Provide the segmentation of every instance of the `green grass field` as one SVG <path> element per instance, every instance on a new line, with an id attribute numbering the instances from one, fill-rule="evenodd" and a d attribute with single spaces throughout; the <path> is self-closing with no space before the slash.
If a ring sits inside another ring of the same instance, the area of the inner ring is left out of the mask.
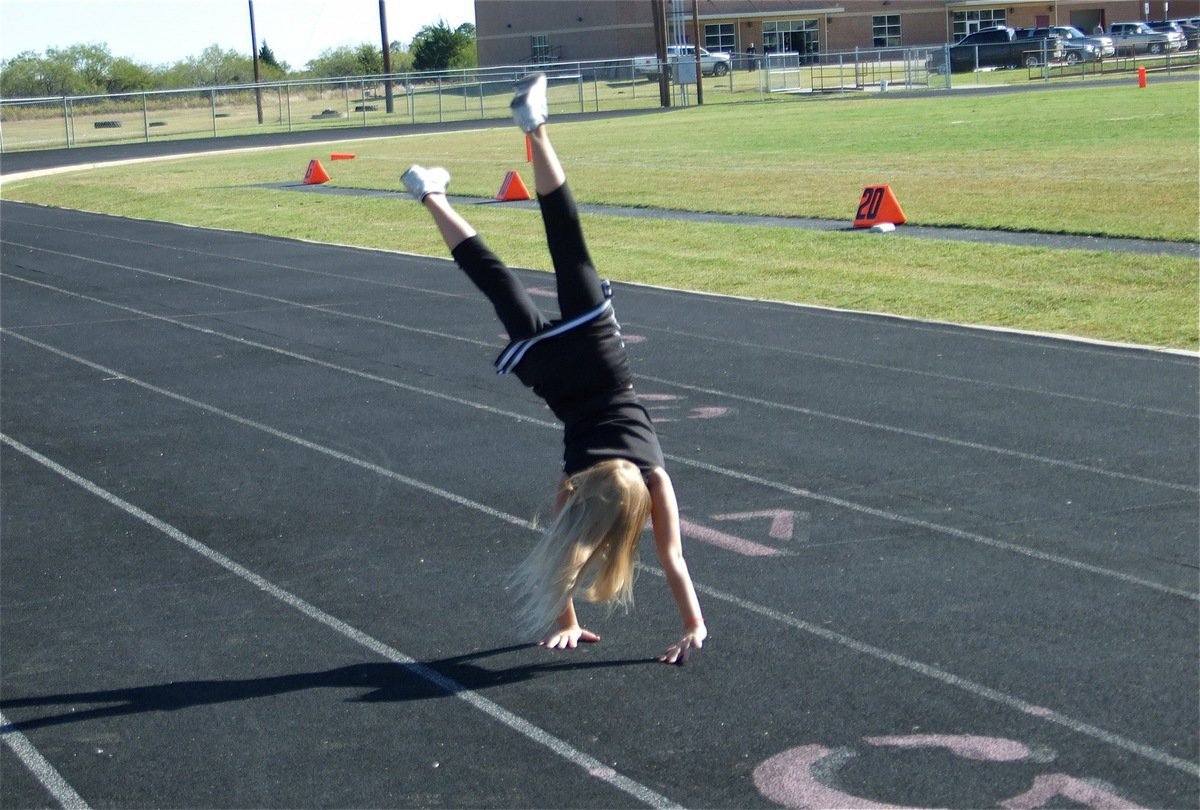
<path id="1" fill-rule="evenodd" d="M 1200 111 L 1195 81 L 1035 91 L 999 96 L 936 94 L 915 97 L 881 96 L 713 105 L 622 119 L 559 124 L 553 133 L 579 201 L 718 212 L 827 217 L 851 221 L 864 185 L 889 183 L 913 223 L 1200 242 L 1200 161 L 1196 147 Z M 584 225 L 601 272 L 615 279 L 688 289 L 1195 350 L 1200 346 L 1198 263 L 1193 259 L 903 239 L 862 234 L 590 216 Z M 338 187 L 395 189 L 399 175 L 411 162 L 448 166 L 455 193 L 491 197 L 508 169 L 518 169 L 532 185 L 521 133 L 499 122 L 494 130 L 402 137 L 174 160 L 5 183 L 4 198 L 117 214 L 446 257 L 425 212 L 410 200 L 308 195 L 254 187 L 264 183 L 299 182 L 309 159 L 320 157 Z M 465 211 L 495 249 L 513 265 L 549 269 L 537 214 L 484 204 Z M 331 151 L 355 151 L 355 161 L 328 162 Z"/>

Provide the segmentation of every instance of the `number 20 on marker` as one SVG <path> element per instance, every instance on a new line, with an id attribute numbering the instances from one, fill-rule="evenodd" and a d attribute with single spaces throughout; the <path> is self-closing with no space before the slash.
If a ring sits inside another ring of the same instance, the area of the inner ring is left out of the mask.
<path id="1" fill-rule="evenodd" d="M 865 187 L 859 203 L 854 222 L 854 227 L 869 227 L 881 222 L 889 222 L 896 225 L 903 224 L 907 220 L 890 187 L 886 185 L 878 185 Z"/>

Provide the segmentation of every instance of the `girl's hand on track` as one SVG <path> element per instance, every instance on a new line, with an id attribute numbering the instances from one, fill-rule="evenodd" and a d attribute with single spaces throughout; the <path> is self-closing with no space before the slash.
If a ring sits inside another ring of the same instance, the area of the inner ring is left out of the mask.
<path id="1" fill-rule="evenodd" d="M 670 646 L 664 655 L 658 659 L 660 663 L 681 665 L 685 664 L 692 652 L 701 649 L 707 634 L 705 626 L 702 622 L 694 629 L 690 631 L 678 642 Z"/>
<path id="2" fill-rule="evenodd" d="M 590 643 L 600 642 L 600 638 L 597 634 L 582 628 L 577 623 L 571 626 L 558 628 L 552 631 L 542 640 L 538 642 L 538 646 L 542 646 L 550 649 L 561 649 L 576 648 L 579 642 Z"/>

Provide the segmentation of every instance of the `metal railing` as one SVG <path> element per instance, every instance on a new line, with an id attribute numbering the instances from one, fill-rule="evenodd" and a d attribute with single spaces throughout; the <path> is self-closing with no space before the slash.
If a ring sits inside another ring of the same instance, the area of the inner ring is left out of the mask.
<path id="1" fill-rule="evenodd" d="M 314 80 L 293 80 L 260 84 L 104 95 L 26 99 L 0 99 L 0 152 L 174 139 L 353 128 L 507 118 L 512 83 L 530 70 L 529 64 L 493 68 Z M 808 94 L 951 88 L 951 74 L 930 74 L 929 67 L 935 54 L 948 64 L 948 45 L 804 54 L 736 55 L 727 74 L 703 77 L 705 104 L 756 101 Z M 579 113 L 657 108 L 661 102 L 655 68 L 630 59 L 540 64 L 535 67 L 548 73 L 551 110 L 557 113 Z M 974 84 L 1092 77 L 1145 66 L 1152 71 L 1195 70 L 1197 62 L 1196 50 L 1155 56 L 1123 57 L 1072 65 L 1052 63 L 999 76 L 981 71 L 961 75 Z M 697 96 L 684 83 L 671 83 L 671 105 L 689 106 Z"/>

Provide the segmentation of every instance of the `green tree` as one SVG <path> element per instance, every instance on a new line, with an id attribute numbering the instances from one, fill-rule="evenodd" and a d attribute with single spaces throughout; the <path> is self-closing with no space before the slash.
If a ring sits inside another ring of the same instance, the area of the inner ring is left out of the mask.
<path id="1" fill-rule="evenodd" d="M 232 50 L 224 51 L 217 44 L 208 46 L 198 57 L 190 57 L 172 67 L 171 71 L 177 81 L 182 79 L 183 83 L 174 86 L 220 86 L 253 82 L 253 67 L 251 58 Z"/>
<path id="2" fill-rule="evenodd" d="M 355 50 L 356 70 L 354 75 L 378 75 L 383 73 L 383 57 L 379 48 L 368 43 L 363 43 Z"/>
<path id="3" fill-rule="evenodd" d="M 456 30 L 456 35 L 463 44 L 452 61 L 451 67 L 460 69 L 473 68 L 478 66 L 476 35 L 476 29 L 473 23 L 463 23 Z"/>
<path id="4" fill-rule="evenodd" d="M 42 59 L 39 53 L 32 51 L 26 51 L 18 54 L 11 59 L 0 63 L 0 96 L 7 98 L 26 98 L 51 95 L 51 91 L 46 87 L 42 73 Z"/>
<path id="5" fill-rule="evenodd" d="M 477 61 L 475 49 L 475 27 L 467 22 L 452 30 L 444 20 L 439 20 L 437 24 L 424 26 L 414 37 L 411 49 L 414 69 L 419 71 L 442 70 L 474 66 Z"/>
<path id="6" fill-rule="evenodd" d="M 259 50 L 258 57 L 261 66 L 279 68 L 280 66 L 272 50 L 265 39 Z"/>
<path id="7" fill-rule="evenodd" d="M 106 84 L 106 92 L 115 93 L 135 92 L 155 89 L 158 84 L 157 78 L 150 68 L 133 62 L 125 58 L 116 58 L 110 66 Z"/>
<path id="8" fill-rule="evenodd" d="M 89 85 L 77 71 L 73 59 L 64 49 L 47 49 L 46 56 L 40 59 L 39 74 L 44 94 L 57 96 L 66 95 L 84 95 L 99 90 L 93 85 Z"/>
<path id="9" fill-rule="evenodd" d="M 280 62 L 264 40 L 259 50 L 260 75 L 261 81 L 278 81 L 286 78 L 290 71 L 290 66 L 285 62 Z"/>
<path id="10" fill-rule="evenodd" d="M 46 58 L 60 64 L 75 77 L 75 85 L 86 93 L 97 93 L 105 91 L 114 60 L 106 44 L 91 43 L 74 45 L 64 49 L 48 49 Z"/>
<path id="11" fill-rule="evenodd" d="M 393 40 L 390 44 L 389 48 L 391 55 L 391 64 L 393 73 L 404 73 L 412 70 L 412 57 L 410 53 L 404 49 L 403 44 L 397 40 Z"/>
<path id="12" fill-rule="evenodd" d="M 315 78 L 330 78 L 348 76 L 377 75 L 383 73 L 383 60 L 379 48 L 367 42 L 357 46 L 343 46 L 323 51 L 319 56 L 308 63 L 307 69 Z"/>

